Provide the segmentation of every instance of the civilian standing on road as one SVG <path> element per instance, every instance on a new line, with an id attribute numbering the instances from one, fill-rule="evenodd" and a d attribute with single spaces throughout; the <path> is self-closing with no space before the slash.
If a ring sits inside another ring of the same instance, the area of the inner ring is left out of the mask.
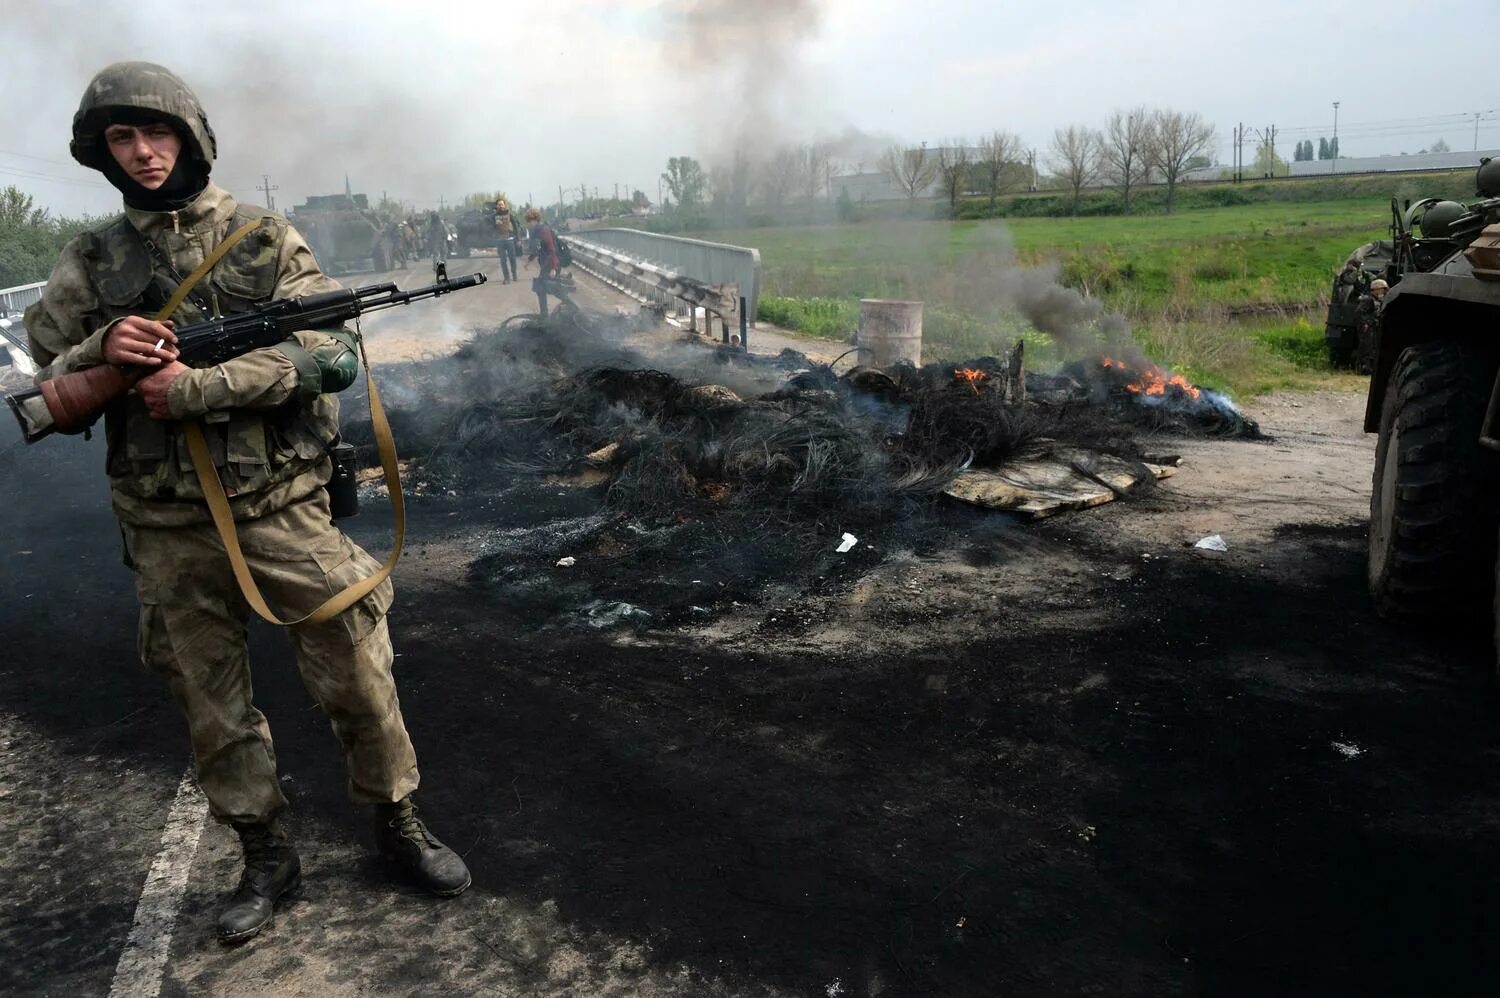
<path id="1" fill-rule="evenodd" d="M 218 919 L 218 937 L 227 944 L 251 938 L 270 922 L 276 901 L 300 882 L 300 862 L 281 821 L 285 807 L 267 720 L 253 705 L 246 636 L 248 611 L 185 446 L 185 421 L 200 421 L 232 510 L 245 557 L 262 588 L 286 611 L 300 616 L 381 566 L 332 524 L 327 490 L 338 426 L 337 392 L 351 384 L 359 370 L 355 335 L 344 328 L 310 330 L 203 370 L 176 361 L 174 325 L 250 310 L 256 302 L 338 289 L 320 270 L 306 242 L 283 218 L 237 202 L 209 180 L 217 142 L 197 98 L 182 80 L 161 66 L 131 61 L 107 66 L 90 82 L 73 121 L 71 153 L 78 162 L 99 172 L 123 194 L 125 211 L 66 244 L 43 295 L 24 317 L 39 370 L 37 382 L 107 363 L 146 372 L 133 392 L 105 410 L 109 484 L 140 605 L 138 653 L 146 667 L 164 678 L 187 721 L 199 779 L 214 818 L 233 826 L 243 845 L 245 867 L 237 890 Z M 419 774 L 392 678 L 393 655 L 385 617 L 394 593 L 389 579 L 326 623 L 293 625 L 289 631 L 304 684 L 328 715 L 345 752 L 351 799 L 373 807 L 379 850 L 434 894 L 453 896 L 470 886 L 466 864 L 427 830 L 412 801 Z M 202 267 L 201 279 L 165 322 L 145 317 L 162 310 Z M 208 258 L 234 235 L 241 238 L 210 267 Z"/>
<path id="2" fill-rule="evenodd" d="M 500 197 L 495 204 L 495 221 L 497 249 L 504 284 L 511 284 L 517 278 L 517 265 L 519 231 L 520 227 L 506 200 Z"/>

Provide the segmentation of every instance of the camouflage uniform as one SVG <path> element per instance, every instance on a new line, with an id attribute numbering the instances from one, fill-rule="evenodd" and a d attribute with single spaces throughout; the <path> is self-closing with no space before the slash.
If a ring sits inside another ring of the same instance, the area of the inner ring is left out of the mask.
<path id="1" fill-rule="evenodd" d="M 373 573 L 378 564 L 333 525 L 324 486 L 332 473 L 328 450 L 338 430 L 336 392 L 353 380 L 352 335 L 344 330 L 304 331 L 282 344 L 178 376 L 167 394 L 173 421 L 152 419 L 141 398 L 133 393 L 106 410 L 107 471 L 141 605 L 139 651 L 144 664 L 165 676 L 188 721 L 201 783 L 217 818 L 240 823 L 268 822 L 283 806 L 266 718 L 252 705 L 245 631 L 248 612 L 209 517 L 177 419 L 205 419 L 207 439 L 235 515 L 245 556 L 267 596 L 288 615 L 301 616 L 350 583 Z M 259 218 L 258 228 L 224 257 L 172 317 L 180 325 L 204 318 L 202 307 L 230 315 L 265 300 L 338 288 L 320 271 L 306 243 L 284 219 L 237 203 L 211 183 L 189 206 L 173 212 L 127 211 L 69 242 L 26 324 L 42 380 L 102 363 L 104 336 L 118 318 L 156 313 L 177 283 L 167 269 L 188 274 L 236 227 Z M 365 804 L 398 802 L 418 786 L 418 773 L 391 676 L 392 654 L 385 617 L 393 595 L 389 580 L 331 622 L 290 629 L 304 684 L 325 709 L 346 752 L 352 798 Z M 91 108 L 121 105 L 157 110 L 185 124 L 190 136 L 180 154 L 213 157 L 215 142 L 193 94 L 173 74 L 147 64 L 121 64 L 99 75 L 79 109 L 80 120 Z M 87 165 L 100 153 L 75 139 L 74 156 Z"/>

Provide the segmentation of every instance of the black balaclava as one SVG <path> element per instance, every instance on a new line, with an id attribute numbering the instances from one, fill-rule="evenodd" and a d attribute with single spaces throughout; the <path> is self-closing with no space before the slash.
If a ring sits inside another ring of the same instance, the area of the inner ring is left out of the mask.
<path id="1" fill-rule="evenodd" d="M 168 124 L 178 136 L 181 148 L 174 167 L 161 187 L 151 190 L 134 181 L 114 158 L 101 131 L 100 135 L 102 171 L 107 180 L 122 193 L 126 205 L 134 209 L 152 212 L 180 211 L 197 199 L 208 184 L 209 169 L 194 153 L 195 147 L 191 139 L 183 134 L 183 129 L 171 118 L 130 108 L 117 108 L 110 116 L 109 123 L 139 127 L 162 123 Z"/>

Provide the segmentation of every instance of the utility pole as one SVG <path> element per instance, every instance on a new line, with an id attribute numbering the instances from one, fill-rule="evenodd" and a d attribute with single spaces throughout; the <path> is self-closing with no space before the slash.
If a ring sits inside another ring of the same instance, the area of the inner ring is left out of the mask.
<path id="1" fill-rule="evenodd" d="M 1479 123 L 1482 112 L 1474 112 L 1474 131 L 1473 148 L 1477 152 Z"/>
<path id="2" fill-rule="evenodd" d="M 1331 141 L 1331 157 L 1332 163 L 1330 173 L 1336 173 L 1338 153 L 1337 136 L 1338 113 L 1341 102 L 1335 100 L 1332 104 L 1334 112 L 1333 137 Z"/>
<path id="3" fill-rule="evenodd" d="M 256 188 L 265 193 L 266 207 L 270 210 L 274 210 L 275 206 L 274 202 L 273 191 L 279 190 L 279 186 L 270 184 L 268 175 L 263 174 L 263 184 Z M 1477 134 L 1477 124 L 1476 126 L 1476 136 Z"/>
<path id="4" fill-rule="evenodd" d="M 1028 159 L 1031 172 L 1031 178 L 1030 191 L 1034 192 L 1038 190 L 1038 180 L 1036 164 L 1036 151 L 1035 148 L 1028 150 Z"/>

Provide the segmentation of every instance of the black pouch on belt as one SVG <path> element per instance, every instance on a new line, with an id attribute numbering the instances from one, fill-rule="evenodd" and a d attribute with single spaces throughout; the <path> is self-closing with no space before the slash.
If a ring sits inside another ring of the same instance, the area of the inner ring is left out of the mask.
<path id="1" fill-rule="evenodd" d="M 329 494 L 331 514 L 334 520 L 356 516 L 359 511 L 359 504 L 356 479 L 357 463 L 355 446 L 344 442 L 334 444 L 331 453 L 333 469 L 331 477 L 326 487 Z"/>

